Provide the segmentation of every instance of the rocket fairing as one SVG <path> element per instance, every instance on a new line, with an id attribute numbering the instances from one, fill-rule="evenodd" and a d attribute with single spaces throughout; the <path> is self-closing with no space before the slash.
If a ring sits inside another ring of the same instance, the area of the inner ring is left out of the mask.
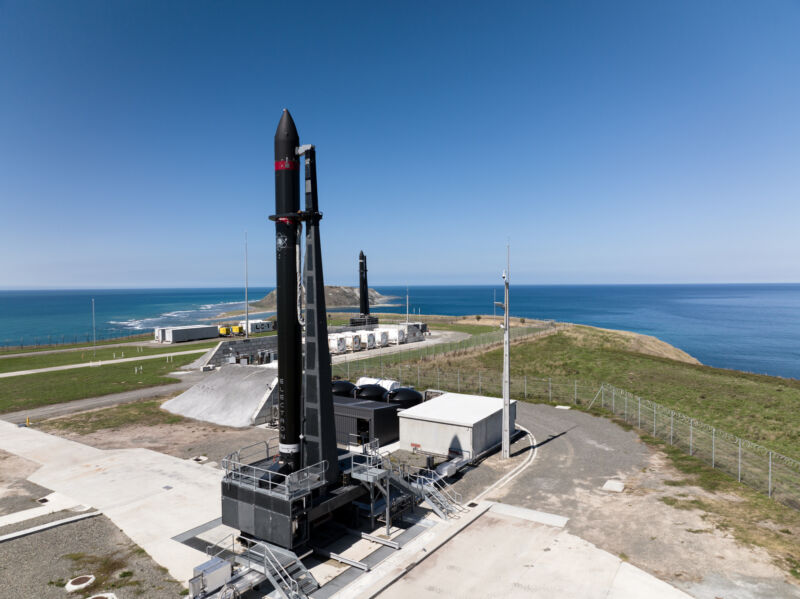
<path id="1" fill-rule="evenodd" d="M 300 469 L 301 395 L 302 362 L 301 327 L 298 318 L 298 282 L 297 261 L 300 200 L 299 160 L 296 152 L 299 145 L 299 137 L 294 122 L 288 110 L 284 109 L 274 137 L 275 181 L 276 269 L 278 344 L 278 358 L 279 448 L 282 470 L 290 472 Z"/>

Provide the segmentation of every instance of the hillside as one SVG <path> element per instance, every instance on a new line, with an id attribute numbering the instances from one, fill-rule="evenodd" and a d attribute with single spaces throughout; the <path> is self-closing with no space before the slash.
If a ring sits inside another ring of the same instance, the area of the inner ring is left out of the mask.
<path id="1" fill-rule="evenodd" d="M 357 308 L 359 305 L 359 289 L 355 287 L 337 286 L 326 286 L 326 308 L 347 308 L 352 307 Z M 254 308 L 266 311 L 276 311 L 276 290 L 274 290 L 266 296 L 256 302 L 251 303 L 251 309 Z M 394 299 L 389 296 L 384 296 L 373 289 L 369 289 L 369 302 L 370 306 L 386 305 L 390 299 Z"/>

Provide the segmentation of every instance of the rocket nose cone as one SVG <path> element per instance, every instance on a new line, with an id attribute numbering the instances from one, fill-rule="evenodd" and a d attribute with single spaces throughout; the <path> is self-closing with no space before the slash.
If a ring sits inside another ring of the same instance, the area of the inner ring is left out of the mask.
<path id="1" fill-rule="evenodd" d="M 281 138 L 286 139 L 298 137 L 296 126 L 288 109 L 284 109 L 275 134 L 276 139 Z"/>

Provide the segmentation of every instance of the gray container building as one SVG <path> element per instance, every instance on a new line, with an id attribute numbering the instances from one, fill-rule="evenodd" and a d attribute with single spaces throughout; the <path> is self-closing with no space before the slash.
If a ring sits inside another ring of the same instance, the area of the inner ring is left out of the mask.
<path id="1" fill-rule="evenodd" d="M 453 393 L 446 393 L 399 413 L 399 429 L 400 449 L 423 452 L 443 456 L 461 456 L 472 459 L 501 443 L 502 433 L 502 418 L 503 400 L 499 398 Z M 510 408 L 510 425 L 513 432 L 516 413 L 516 401 L 512 400 Z"/>
<path id="2" fill-rule="evenodd" d="M 334 414 L 337 444 L 346 445 L 354 444 L 357 437 L 361 444 L 377 438 L 382 447 L 398 440 L 398 406 L 388 403 L 334 395 Z"/>

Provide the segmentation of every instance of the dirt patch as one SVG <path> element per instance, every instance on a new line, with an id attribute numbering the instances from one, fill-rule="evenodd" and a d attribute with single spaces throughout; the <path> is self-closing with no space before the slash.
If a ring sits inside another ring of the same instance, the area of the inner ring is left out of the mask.
<path id="1" fill-rule="evenodd" d="M 776 556 L 763 548 L 744 544 L 725 526 L 720 526 L 720 519 L 705 509 L 711 502 L 729 501 L 723 496 L 686 483 L 684 475 L 672 466 L 664 452 L 653 451 L 645 468 L 618 474 L 625 483 L 625 491 L 621 493 L 604 492 L 597 486 L 574 485 L 572 494 L 537 495 L 535 509 L 570 517 L 566 530 L 699 597 L 733 596 L 738 597 L 800 597 L 798 582 L 776 565 Z M 502 501 L 511 491 L 511 485 L 490 494 L 488 499 Z"/>
<path id="2" fill-rule="evenodd" d="M 41 428 L 47 432 L 100 449 L 113 449 L 144 448 L 185 459 L 201 455 L 207 457 L 209 462 L 219 463 L 223 457 L 244 446 L 261 441 L 267 441 L 277 436 L 276 432 L 270 429 L 256 428 L 239 429 L 220 426 L 186 419 L 179 423 L 147 425 L 131 424 L 111 429 L 102 429 L 84 434 L 58 428 L 43 422 Z"/>

